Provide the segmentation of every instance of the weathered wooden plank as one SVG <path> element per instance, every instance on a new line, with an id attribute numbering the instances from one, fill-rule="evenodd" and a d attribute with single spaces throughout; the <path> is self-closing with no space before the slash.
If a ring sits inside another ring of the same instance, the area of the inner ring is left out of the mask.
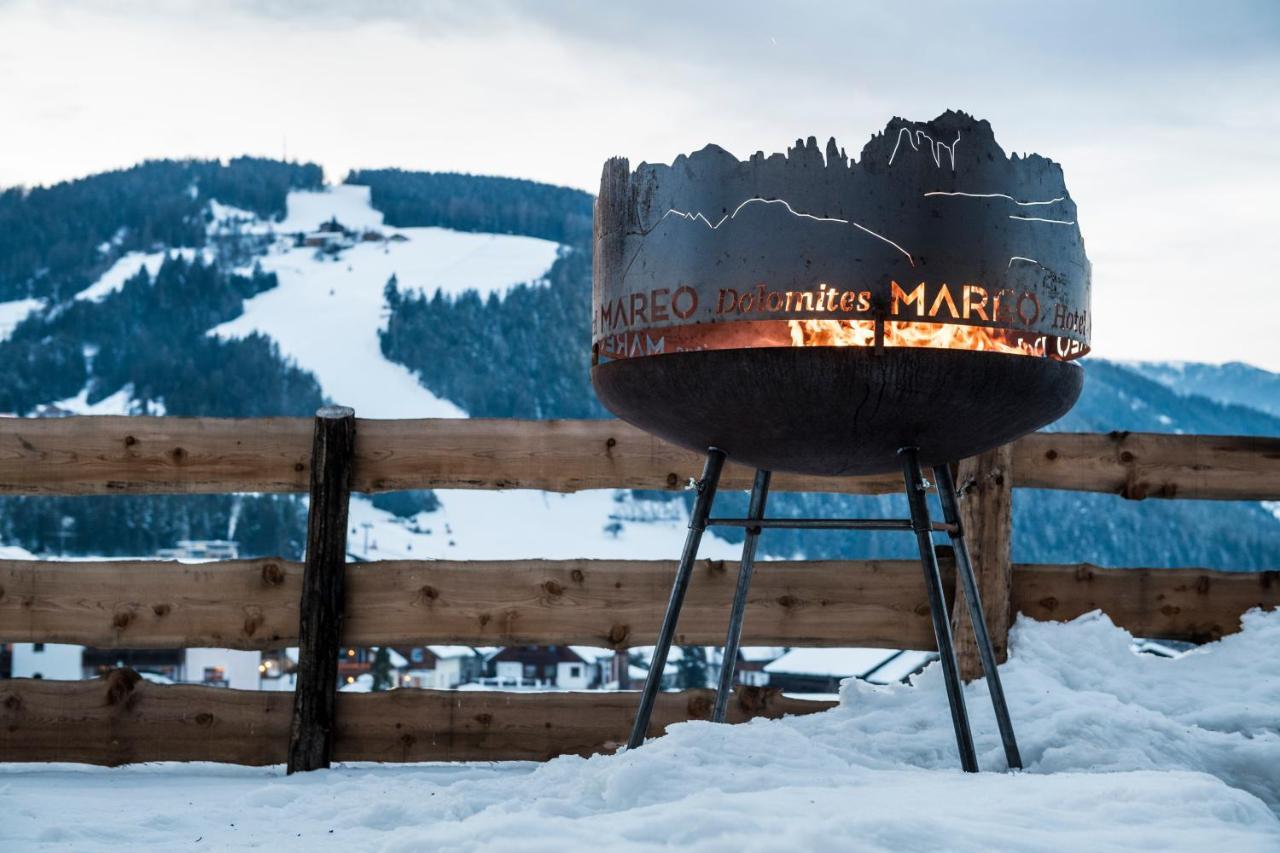
<path id="1" fill-rule="evenodd" d="M 638 692 L 545 693 L 514 693 L 399 690 L 380 694 L 340 694 L 339 736 L 335 756 L 336 760 L 417 761 L 440 760 L 545 760 L 560 754 L 586 755 L 613 751 L 625 744 L 638 702 Z M 771 718 L 826 710 L 835 703 L 784 697 L 779 691 L 762 688 L 739 688 L 729 703 L 727 722 L 735 723 L 759 716 Z M 660 737 L 671 724 L 691 719 L 709 720 L 715 696 L 711 690 L 659 693 L 647 734 Z"/>
<path id="2" fill-rule="evenodd" d="M 985 615 L 987 628 L 997 660 L 1002 663 L 1007 657 L 1008 633 L 1012 615 L 1010 604 L 1013 579 L 1011 558 L 1013 473 L 1011 446 L 1005 445 L 959 463 L 955 484 L 960 493 L 959 509 L 966 542 Z M 983 674 L 974 632 L 961 585 L 957 584 L 952 614 L 954 640 L 962 678 L 971 680 Z"/>
<path id="3" fill-rule="evenodd" d="M 317 411 L 314 427 L 306 556 L 300 605 L 298 669 L 287 773 L 330 767 L 334 741 L 338 659 L 344 621 L 346 544 L 351 472 L 356 432 L 355 412 L 348 407 L 328 406 Z"/>
<path id="4" fill-rule="evenodd" d="M 1280 437 L 1197 436 L 1147 433 L 1114 432 L 1107 434 L 1036 433 L 1019 439 L 1013 446 L 1013 464 L 1017 486 L 1111 493 L 1130 499 L 1161 498 L 1185 498 L 1239 500 L 1280 499 Z"/>
<path id="5" fill-rule="evenodd" d="M 280 764 L 287 758 L 292 693 L 241 691 L 191 685 L 156 685 L 141 679 L 130 670 L 116 670 L 104 678 L 75 682 L 21 679 L 0 682 L 0 762 L 67 761 L 111 766 L 146 761 L 211 761 L 250 765 Z M 341 761 L 542 760 L 559 755 L 610 752 L 625 741 L 638 696 L 634 693 L 523 693 L 427 691 L 406 689 L 374 694 L 340 694 L 334 758 Z M 729 722 L 826 710 L 833 703 L 790 699 L 763 688 L 742 688 L 730 705 Z M 676 721 L 708 718 L 713 700 L 710 690 L 660 694 L 650 731 L 656 736 Z"/>
<path id="6" fill-rule="evenodd" d="M 60 419 L 0 419 L 0 493 L 43 494 L 302 492 L 307 489 L 311 429 L 309 419 L 197 419 L 118 417 L 79 417 Z M 701 455 L 671 446 L 616 420 L 546 421 L 449 419 L 441 420 L 360 420 L 352 488 L 362 492 L 425 488 L 524 488 L 564 491 L 603 488 L 679 489 L 701 469 Z M 1026 436 L 1013 445 L 1018 486 L 1109 492 L 1132 497 L 1184 497 L 1224 499 L 1280 499 L 1280 438 L 1117 433 L 1112 435 L 1055 433 Z M 774 491 L 888 493 L 900 490 L 897 474 L 860 478 L 807 477 L 778 473 L 773 480 Z M 730 463 L 720 483 L 724 489 L 749 489 L 752 471 Z"/>
<path id="7" fill-rule="evenodd" d="M 144 680 L 130 669 L 118 669 L 101 678 L 83 681 L 20 679 L 0 681 L 0 762 L 65 761 L 109 766 L 150 761 L 213 761 L 250 765 L 283 763 L 287 753 L 293 695 L 289 692 L 249 692 L 194 685 L 156 685 Z"/>
<path id="8" fill-rule="evenodd" d="M 176 648 L 207 647 L 263 649 L 297 645 L 302 564 L 275 559 L 261 559 L 192 564 L 163 561 L 0 561 L 0 642 L 63 642 L 106 648 Z"/>
<path id="9" fill-rule="evenodd" d="M 54 495 L 144 493 L 304 492 L 308 487 L 311 420 L 300 418 L 230 419 L 202 418 L 164 418 L 103 416 L 44 419 L 0 418 L 0 493 Z"/>
<path id="10" fill-rule="evenodd" d="M 61 419 L 0 419 L 0 493 L 49 494 L 300 492 L 307 490 L 311 426 L 307 418 L 203 419 L 112 417 L 78 417 Z M 681 489 L 701 469 L 701 455 L 674 447 L 621 422 L 610 420 L 529 421 L 494 419 L 360 420 L 352 489 L 364 493 L 425 488 L 509 489 L 524 488 L 563 492 L 603 488 Z M 895 477 L 823 478 L 778 475 L 779 489 L 881 493 L 899 488 Z M 753 471 L 730 465 L 722 481 L 725 488 L 749 488 Z"/>
<path id="11" fill-rule="evenodd" d="M 1208 642 L 1240 630 L 1240 615 L 1253 608 L 1273 609 L 1280 606 L 1280 572 L 1221 572 L 1204 569 L 1106 569 L 1083 563 L 1076 565 L 1017 564 L 1014 568 L 1013 609 L 1038 620 L 1068 620 L 1094 610 L 1103 610 L 1115 623 L 1139 637 Z"/>
<path id="12" fill-rule="evenodd" d="M 624 648 L 654 642 L 675 570 L 675 561 L 558 560 L 507 561 L 389 561 L 347 565 L 345 644 L 467 643 L 481 645 L 568 643 Z M 30 642 L 72 642 L 109 648 L 216 647 L 262 649 L 296 645 L 301 566 L 277 559 L 204 564 L 0 561 L 0 640 Z M 930 648 L 933 640 L 919 567 L 915 561 L 764 562 L 757 567 L 745 620 L 744 643 L 759 645 L 865 646 Z M 679 644 L 722 644 L 738 564 L 704 560 L 696 565 L 676 637 Z M 944 581 L 951 587 L 950 563 L 944 563 Z"/>
<path id="13" fill-rule="evenodd" d="M 517 561 L 398 561 L 347 565 L 344 643 L 355 645 L 438 643 L 501 645 L 532 643 L 581 644 L 620 648 L 654 641 L 675 567 L 674 561 L 521 560 Z M 0 561 L 0 641 L 76 643 L 106 648 L 212 647 L 265 649 L 296 645 L 302 566 L 271 559 L 207 564 Z M 744 644 L 784 646 L 879 646 L 891 648 L 932 648 L 933 640 L 919 568 L 915 561 L 762 562 L 757 567 L 744 626 Z M 1098 569 L 1090 566 L 1014 565 L 1012 609 L 1041 619 L 1070 618 L 1098 607 L 1107 611 L 1123 626 L 1143 636 L 1194 640 L 1206 637 L 1205 625 L 1235 626 L 1240 613 L 1252 606 L 1280 607 L 1280 582 L 1275 574 L 1155 569 Z M 736 574 L 736 562 L 703 561 L 696 567 L 678 632 L 679 643 L 716 644 L 722 642 Z M 949 593 L 954 587 L 951 562 L 941 561 Z"/>
<path id="14" fill-rule="evenodd" d="M 702 470 L 704 455 L 676 447 L 617 420 L 550 420 L 469 419 L 463 420 L 361 421 L 354 489 L 365 493 L 420 488 L 536 489 L 564 492 L 606 488 L 681 489 Z M 902 490 L 898 476 L 835 478 L 779 474 L 775 478 L 776 488 L 792 491 L 826 491 L 875 494 Z M 721 476 L 720 489 L 750 489 L 754 470 L 729 463 Z"/>

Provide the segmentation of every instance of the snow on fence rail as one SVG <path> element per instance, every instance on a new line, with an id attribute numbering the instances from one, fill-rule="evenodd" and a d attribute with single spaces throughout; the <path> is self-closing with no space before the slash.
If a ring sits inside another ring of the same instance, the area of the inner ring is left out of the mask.
<path id="1" fill-rule="evenodd" d="M 0 560 L 0 641 L 79 643 L 107 648 L 219 647 L 261 649 L 298 645 L 303 649 L 296 695 L 146 684 L 126 669 L 89 682 L 0 681 L 0 761 L 75 761 L 108 764 L 155 760 L 207 760 L 308 769 L 336 760 L 536 759 L 613 749 L 624 741 L 635 704 L 630 694 L 523 694 L 406 690 L 335 697 L 336 677 L 326 669 L 342 643 L 588 644 L 622 649 L 653 641 L 676 562 L 576 560 L 344 562 L 348 489 L 367 492 L 422 488 L 529 488 L 564 491 L 598 488 L 682 488 L 702 460 L 616 421 L 360 420 L 331 411 L 316 419 L 193 419 L 88 417 L 50 420 L 0 419 L 0 493 L 40 495 L 147 493 L 312 492 L 307 565 L 270 558 L 190 565 L 154 561 L 63 563 Z M 1064 620 L 1101 607 L 1119 625 L 1140 636 L 1205 641 L 1237 630 L 1244 610 L 1280 606 L 1280 575 L 1191 569 L 1107 569 L 1084 565 L 1010 565 L 1010 505 L 1013 486 L 1107 492 L 1130 498 L 1280 499 L 1280 438 L 1135 434 L 1039 434 L 961 464 L 962 503 L 996 645 L 1003 652 L 1011 614 Z M 933 636 L 918 565 L 901 561 L 772 562 L 754 583 L 743 641 L 758 645 L 932 647 Z M 701 561 L 679 625 L 681 644 L 719 644 L 736 578 L 734 563 Z M 821 478 L 778 475 L 775 489 L 885 494 L 902 488 L 896 477 Z M 733 718 L 823 710 L 829 704 L 790 699 L 760 688 L 740 688 Z M 650 731 L 659 735 L 672 721 L 709 716 L 708 692 L 664 693 Z M 729 466 L 722 488 L 748 488 L 751 471 Z M 973 650 L 961 647 L 962 664 L 974 672 Z M 942 551 L 948 593 L 954 595 L 949 559 Z"/>

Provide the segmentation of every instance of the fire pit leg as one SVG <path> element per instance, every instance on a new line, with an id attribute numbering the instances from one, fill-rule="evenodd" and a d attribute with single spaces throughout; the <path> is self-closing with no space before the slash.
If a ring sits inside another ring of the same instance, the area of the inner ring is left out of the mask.
<path id="1" fill-rule="evenodd" d="M 732 691 L 742 627 L 753 570 L 757 542 L 761 531 L 761 527 L 747 527 L 737 582 L 722 659 L 719 683 L 712 718 L 713 722 L 721 723 L 725 721 L 728 699 Z M 771 475 L 770 471 L 761 469 L 756 471 L 748 511 L 748 519 L 760 519 L 764 517 Z"/>
<path id="2" fill-rule="evenodd" d="M 681 609 L 703 533 L 706 527 L 726 454 L 721 449 L 709 448 L 701 479 L 697 483 L 697 494 L 691 514 L 688 533 L 655 649 L 637 713 L 628 742 L 628 749 L 633 749 L 643 744 Z"/>
<path id="3" fill-rule="evenodd" d="M 977 759 L 963 693 L 963 686 L 955 653 L 938 563 L 932 540 L 932 527 L 927 502 L 927 487 L 919 464 L 917 448 L 907 447 L 898 451 L 903 466 L 904 478 L 913 531 L 916 535 L 922 563 L 936 641 L 940 656 L 962 767 L 965 772 L 978 772 Z"/>
<path id="4" fill-rule="evenodd" d="M 992 701 L 1009 769 L 1022 769 L 1021 758 L 997 667 L 996 658 L 988 630 L 968 548 L 961 523 L 956 488 L 949 465 L 935 466 L 934 471 L 945 521 L 955 527 L 949 534 L 953 547 L 957 571 L 974 632 L 980 658 Z"/>

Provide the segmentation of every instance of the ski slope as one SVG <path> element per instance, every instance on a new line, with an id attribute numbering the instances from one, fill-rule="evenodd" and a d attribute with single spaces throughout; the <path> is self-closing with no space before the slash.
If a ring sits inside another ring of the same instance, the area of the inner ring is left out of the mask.
<path id="1" fill-rule="evenodd" d="M 482 295 L 504 292 L 513 285 L 543 279 L 561 247 L 551 241 L 508 235 L 462 233 L 440 228 L 390 228 L 383 225 L 381 214 L 370 205 L 368 187 L 341 185 L 322 192 L 291 192 L 288 197 L 288 213 L 284 221 L 273 225 L 277 232 L 307 232 L 333 218 L 352 230 L 374 229 L 385 237 L 397 235 L 406 239 L 359 242 L 335 258 L 284 240 L 259 260 L 265 270 L 277 274 L 280 286 L 246 301 L 243 315 L 212 330 L 211 334 L 234 339 L 258 332 L 275 340 L 283 354 L 317 376 L 325 395 L 335 403 L 354 407 L 358 416 L 380 418 L 465 417 L 460 408 L 430 393 L 407 368 L 383 358 L 378 335 L 387 320 L 383 291 L 392 274 L 398 278 L 402 290 L 443 291 L 453 295 L 472 288 Z"/>

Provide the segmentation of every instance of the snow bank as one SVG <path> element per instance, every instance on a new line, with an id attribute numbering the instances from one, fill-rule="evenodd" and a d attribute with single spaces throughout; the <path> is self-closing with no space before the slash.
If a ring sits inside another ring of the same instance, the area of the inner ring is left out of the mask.
<path id="1" fill-rule="evenodd" d="M 1063 624 L 1020 621 L 1012 637 L 1013 659 L 1002 671 L 1027 767 L 1026 773 L 961 774 L 937 665 L 906 686 L 876 687 L 849 681 L 839 707 L 821 714 L 734 726 L 686 722 L 636 752 L 583 759 L 569 756 L 544 764 L 362 766 L 285 778 L 281 770 L 171 765 L 119 769 L 0 766 L 0 846 L 23 847 L 39 842 L 96 850 L 126 842 L 132 849 L 171 849 L 198 843 L 211 849 L 286 849 L 477 850 L 654 849 L 670 845 L 708 850 L 841 849 L 880 850 L 1280 850 L 1280 739 L 1275 720 L 1280 701 L 1280 612 L 1247 615 L 1243 632 L 1174 660 L 1133 654 L 1129 635 L 1098 615 Z M 983 683 L 967 691 L 982 763 L 990 771 L 1004 763 Z"/>

